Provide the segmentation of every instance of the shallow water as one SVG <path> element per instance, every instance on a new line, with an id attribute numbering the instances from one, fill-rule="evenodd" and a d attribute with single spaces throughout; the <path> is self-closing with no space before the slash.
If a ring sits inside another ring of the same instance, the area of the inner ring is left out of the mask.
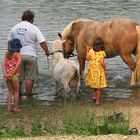
<path id="1" fill-rule="evenodd" d="M 139 13 L 140 13 L 140 0 L 100 0 L 96 1 L 90 0 L 76 0 L 78 1 L 73 0 L 69 1 L 70 0 L 59 0 L 55 1 L 49 0 L 33 0 L 35 1 L 29 0 L 24 1 L 14 0 L 0 0 L 0 24 L 1 22 L 0 29 L 0 46 L 1 50 L 0 55 L 0 60 L 2 59 L 3 55 L 6 51 L 7 41 L 7 37 L 10 30 L 16 23 L 20 22 L 20 18 L 23 11 L 29 8 L 34 10 L 36 14 L 35 23 L 41 30 L 47 40 L 51 40 L 56 38 L 58 32 L 61 32 L 66 26 L 70 22 L 75 19 L 82 18 L 88 18 L 93 19 L 98 21 L 102 21 L 118 17 L 125 17 L 130 18 L 140 23 Z M 127 98 L 131 96 L 136 96 L 140 89 L 134 90 L 130 89 L 129 86 L 130 75 L 130 71 L 125 63 L 118 57 L 106 60 L 106 64 L 109 71 L 107 78 L 108 82 L 108 87 L 103 91 L 108 95 L 106 100 L 111 100 L 123 98 Z M 49 69 L 51 60 L 51 57 L 47 60 L 42 50 L 39 48 L 39 73 L 40 71 L 39 79 L 36 84 L 34 91 L 35 97 L 39 100 L 45 101 L 49 103 L 50 102 L 54 101 L 56 97 L 54 93 L 54 85 L 50 75 Z M 5 84 L 2 79 L 2 71 L 0 70 L 0 102 L 1 104 L 5 104 L 6 98 L 6 94 L 7 90 Z M 50 51 L 52 46 L 49 46 Z"/>

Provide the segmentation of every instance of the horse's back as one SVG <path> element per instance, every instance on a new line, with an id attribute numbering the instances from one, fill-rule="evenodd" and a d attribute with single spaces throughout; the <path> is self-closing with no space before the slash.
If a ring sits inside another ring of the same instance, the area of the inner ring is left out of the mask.
<path id="1" fill-rule="evenodd" d="M 77 64 L 73 61 L 66 59 L 62 59 L 58 61 L 55 65 L 53 69 L 53 74 L 56 79 L 69 78 L 66 76 L 70 76 L 71 77 L 72 76 L 74 71 L 79 71 L 78 68 Z"/>
<path id="2" fill-rule="evenodd" d="M 139 24 L 134 21 L 130 19 L 124 18 L 118 18 L 116 19 L 111 20 L 110 27 L 112 34 L 112 35 L 116 36 L 120 36 L 119 37 L 123 35 L 124 35 L 128 38 L 132 38 L 136 36 L 132 36 L 137 34 L 136 27 L 136 26 Z"/>
<path id="3" fill-rule="evenodd" d="M 111 25 L 111 36 L 115 49 L 118 49 L 120 53 L 127 53 L 131 54 L 132 53 L 136 50 L 138 42 L 138 36 L 136 28 L 136 26 L 139 24 L 134 21 L 130 19 L 124 18 L 120 18 L 112 20 Z"/>
<path id="4" fill-rule="evenodd" d="M 137 34 L 136 27 L 138 24 L 132 20 L 131 19 L 123 18 L 117 18 L 115 19 L 114 19 L 96 24 L 94 32 L 95 32 L 94 37 L 98 36 L 102 37 L 105 43 L 105 45 L 107 57 L 113 57 L 119 54 L 120 53 L 131 53 L 135 51 L 137 44 Z"/>

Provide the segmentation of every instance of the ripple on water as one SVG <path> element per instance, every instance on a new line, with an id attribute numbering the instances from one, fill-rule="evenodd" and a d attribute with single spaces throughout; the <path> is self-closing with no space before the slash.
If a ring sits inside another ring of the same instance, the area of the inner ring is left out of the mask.
<path id="1" fill-rule="evenodd" d="M 20 21 L 20 18 L 23 11 L 29 8 L 31 8 L 35 11 L 36 15 L 35 21 L 34 23 L 39 26 L 39 27 L 43 33 L 47 40 L 51 40 L 57 37 L 57 32 L 61 32 L 64 28 L 69 23 L 73 20 L 80 18 L 88 18 L 93 19 L 98 21 L 102 21 L 122 16 L 123 17 L 127 17 L 135 20 L 136 21 L 140 21 L 139 17 L 140 9 L 140 0 L 119 0 L 121 1 L 113 0 L 100 0 L 96 1 L 92 0 L 69 0 L 71 1 L 63 0 L 52 1 L 50 0 L 40 0 L 36 1 L 30 0 L 25 1 L 11 0 L 2 0 L 0 6 L 0 18 L 1 22 L 0 31 L 0 46 L 1 50 L 0 54 L 0 58 L 2 58 L 4 53 L 7 51 L 7 37 L 9 32 L 13 25 L 14 25 Z M 114 57 L 116 58 L 106 60 L 106 63 L 109 73 L 107 77 L 108 87 L 106 91 L 110 98 L 123 98 L 131 96 L 131 90 L 128 89 L 129 85 L 130 72 L 128 68 L 124 62 L 118 57 Z M 46 57 L 45 58 L 44 53 L 41 49 L 38 54 L 39 56 L 39 69 L 40 73 L 39 78 L 34 89 L 34 95 L 38 100 L 47 101 L 57 100 L 54 95 L 55 91 L 54 88 L 54 84 L 50 76 L 49 67 Z M 0 104 L 6 103 L 7 89 L 4 83 L 0 88 Z M 0 77 L 3 84 L 2 75 L 2 71 L 0 68 Z M 92 90 L 84 90 L 88 92 Z M 50 51 L 52 46 L 49 46 Z"/>

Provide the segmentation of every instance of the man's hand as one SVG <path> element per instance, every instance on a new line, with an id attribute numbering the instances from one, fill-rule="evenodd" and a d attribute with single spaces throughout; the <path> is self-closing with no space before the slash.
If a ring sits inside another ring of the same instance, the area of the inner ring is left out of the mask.
<path id="1" fill-rule="evenodd" d="M 49 51 L 45 51 L 46 56 L 49 56 L 50 54 L 50 52 Z"/>

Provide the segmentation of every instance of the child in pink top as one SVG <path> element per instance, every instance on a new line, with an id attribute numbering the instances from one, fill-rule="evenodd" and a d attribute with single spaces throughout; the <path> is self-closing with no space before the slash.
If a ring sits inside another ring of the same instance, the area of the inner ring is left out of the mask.
<path id="1" fill-rule="evenodd" d="M 8 88 L 7 103 L 7 111 L 10 112 L 12 111 L 11 106 L 12 96 L 14 96 L 14 111 L 17 112 L 21 110 L 18 108 L 19 96 L 19 75 L 20 75 L 19 71 L 21 60 L 21 55 L 19 51 L 22 46 L 19 39 L 15 38 L 15 39 L 10 40 L 8 46 L 8 52 L 6 53 L 2 62 L 2 67 L 4 75 L 4 79 L 6 83 Z"/>

